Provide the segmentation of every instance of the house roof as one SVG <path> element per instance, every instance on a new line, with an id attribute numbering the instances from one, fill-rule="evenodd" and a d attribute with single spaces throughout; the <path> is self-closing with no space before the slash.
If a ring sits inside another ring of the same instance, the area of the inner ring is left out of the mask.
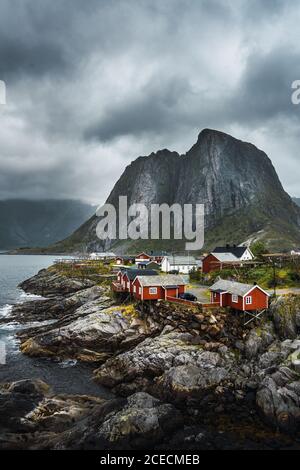
<path id="1" fill-rule="evenodd" d="M 166 259 L 167 257 L 170 264 L 171 265 L 198 265 L 198 263 L 196 259 L 194 257 L 190 256 L 166 256 Z"/>
<path id="2" fill-rule="evenodd" d="M 242 257 L 245 252 L 248 248 L 247 246 L 233 246 L 227 245 L 224 247 L 217 247 L 213 250 L 212 254 L 219 253 L 230 253 L 238 258 Z"/>
<path id="3" fill-rule="evenodd" d="M 251 284 L 247 284 L 241 283 L 234 281 L 224 280 L 220 279 L 220 280 L 214 283 L 210 288 L 210 290 L 217 292 L 226 292 L 237 295 L 242 297 L 255 287 L 257 287 L 261 290 L 262 290 L 259 286 Z"/>
<path id="4" fill-rule="evenodd" d="M 153 276 L 157 276 L 157 271 L 153 270 L 141 269 L 127 269 L 124 274 L 126 273 L 129 280 L 133 280 L 138 276 L 146 276 L 148 277 Z"/>
<path id="5" fill-rule="evenodd" d="M 233 253 L 229 252 L 224 253 L 218 252 L 212 252 L 211 254 L 221 262 L 228 262 L 239 261 L 239 258 L 234 255 Z"/>
<path id="6" fill-rule="evenodd" d="M 128 260 L 136 258 L 134 257 L 136 256 L 128 255 L 120 255 L 116 256 L 117 260 L 118 258 L 120 259 L 124 259 Z"/>
<path id="7" fill-rule="evenodd" d="M 152 260 L 148 261 L 138 261 L 138 266 L 155 266 L 160 268 L 160 265 L 155 261 L 151 261 Z"/>
<path id="8" fill-rule="evenodd" d="M 179 285 L 186 285 L 186 283 L 182 277 L 182 276 L 178 275 L 174 275 L 166 274 L 167 275 L 145 276 L 137 276 L 138 279 L 141 286 L 145 287 L 146 286 L 153 286 L 172 287 L 176 287 Z"/>
<path id="9" fill-rule="evenodd" d="M 163 251 L 152 251 L 152 250 L 148 252 L 142 252 L 136 255 L 136 258 L 142 255 L 146 255 L 150 257 L 162 257 L 167 255 L 167 252 Z"/>

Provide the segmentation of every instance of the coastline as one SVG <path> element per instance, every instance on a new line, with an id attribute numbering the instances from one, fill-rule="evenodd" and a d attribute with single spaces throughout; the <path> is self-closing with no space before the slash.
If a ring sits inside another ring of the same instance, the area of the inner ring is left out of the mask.
<path id="1" fill-rule="evenodd" d="M 11 404 L 19 393 L 31 409 L 30 418 L 25 427 L 19 429 L 24 435 L 24 448 L 87 448 L 93 436 L 93 449 L 138 449 L 159 444 L 162 448 L 199 449 L 222 448 L 300 448 L 293 406 L 287 402 L 291 391 L 287 388 L 285 415 L 279 408 L 274 415 L 267 414 L 271 390 L 274 398 L 277 391 L 274 375 L 280 376 L 280 391 L 282 395 L 284 377 L 288 375 L 289 384 L 297 380 L 290 356 L 300 345 L 290 330 L 280 330 L 285 339 L 278 337 L 278 328 L 284 328 L 282 324 L 269 319 L 261 326 L 245 330 L 241 329 L 238 318 L 232 318 L 215 310 L 213 317 L 159 302 L 148 307 L 135 304 L 122 305 L 111 296 L 108 283 L 99 280 L 67 278 L 52 267 L 25 281 L 21 286 L 26 291 L 38 296 L 42 292 L 46 298 L 32 303 L 25 302 L 13 308 L 12 317 L 25 325 L 35 320 L 35 326 L 24 329 L 17 334 L 22 352 L 29 361 L 34 360 L 70 364 L 75 361 L 91 368 L 96 386 L 107 387 L 115 398 L 103 398 L 84 394 L 76 395 L 58 395 L 35 379 L 0 386 L 0 400 Z M 212 338 L 207 330 L 215 321 L 224 327 Z M 14 433 L 1 444 L 3 448 L 16 448 Z M 22 422 L 24 410 L 17 407 L 15 412 Z M 85 426 L 74 414 L 74 409 L 85 418 Z M 31 435 L 31 428 L 42 433 L 39 439 Z M 54 407 L 56 411 L 47 414 L 45 410 Z M 50 430 L 55 437 L 49 441 Z M 294 300 L 295 313 L 299 304 Z M 272 389 L 268 387 L 273 379 Z M 59 425 L 54 432 L 53 425 Z M 41 323 L 51 320 L 50 324 Z M 274 318 L 279 307 L 273 313 Z M 9 426 L 10 417 L 6 417 Z M 68 430 L 69 438 L 64 434 Z"/>

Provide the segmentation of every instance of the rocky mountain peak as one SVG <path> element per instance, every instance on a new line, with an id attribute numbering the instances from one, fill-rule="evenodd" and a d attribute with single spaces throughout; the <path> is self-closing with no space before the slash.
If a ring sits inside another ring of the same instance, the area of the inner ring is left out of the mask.
<path id="1" fill-rule="evenodd" d="M 273 248 L 282 249 L 300 245 L 300 210 L 283 189 L 270 159 L 264 152 L 248 142 L 244 142 L 218 130 L 205 129 L 200 132 L 197 141 L 186 154 L 180 155 L 176 152 L 164 149 L 143 157 L 138 158 L 127 167 L 108 197 L 107 202 L 118 206 L 119 195 L 127 195 L 129 205 L 135 202 L 149 205 L 155 203 L 204 204 L 206 232 L 205 237 L 207 249 L 216 244 L 231 243 L 239 244 L 251 240 L 262 239 Z M 96 222 L 95 218 L 82 226 L 74 235 L 76 240 L 83 239 L 88 249 L 102 249 L 101 242 L 97 240 L 95 230 Z M 180 248 L 178 243 L 173 240 L 165 242 L 149 240 L 149 245 L 153 248 L 169 249 Z M 108 247 L 123 250 L 121 241 L 117 241 Z M 135 243 L 134 248 L 147 249 L 147 242 L 141 240 L 139 246 Z M 130 250 L 130 241 L 126 241 L 126 251 Z M 66 241 L 72 242 L 72 237 Z"/>

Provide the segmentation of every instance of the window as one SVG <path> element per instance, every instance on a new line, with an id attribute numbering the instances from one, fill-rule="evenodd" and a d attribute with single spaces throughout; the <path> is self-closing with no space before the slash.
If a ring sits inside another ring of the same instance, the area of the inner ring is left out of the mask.
<path id="1" fill-rule="evenodd" d="M 238 295 L 234 294 L 232 294 L 232 302 L 234 303 L 238 303 Z"/>
<path id="2" fill-rule="evenodd" d="M 152 294 L 153 295 L 157 294 L 157 288 L 155 287 L 150 287 L 149 290 L 149 294 Z"/>
<path id="3" fill-rule="evenodd" d="M 133 286 L 133 292 L 136 293 L 136 286 Z"/>
<path id="4" fill-rule="evenodd" d="M 142 293 L 142 290 L 140 286 L 139 288 L 139 295 L 143 294 Z"/>
<path id="5" fill-rule="evenodd" d="M 252 304 L 252 297 L 251 296 L 247 296 L 246 299 L 246 305 L 248 305 Z"/>

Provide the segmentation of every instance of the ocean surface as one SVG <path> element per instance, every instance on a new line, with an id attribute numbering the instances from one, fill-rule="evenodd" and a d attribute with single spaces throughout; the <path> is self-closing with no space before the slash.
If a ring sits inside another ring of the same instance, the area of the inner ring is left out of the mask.
<path id="1" fill-rule="evenodd" d="M 109 392 L 95 384 L 92 380 L 92 368 L 73 361 L 60 362 L 47 359 L 30 358 L 20 353 L 18 340 L 14 334 L 22 328 L 28 328 L 30 324 L 24 326 L 13 322 L 9 319 L 13 304 L 29 300 L 33 302 L 40 297 L 25 293 L 17 287 L 20 282 L 36 274 L 40 269 L 49 267 L 53 262 L 56 256 L 32 255 L 8 255 L 0 254 L 0 318 L 5 318 L 6 322 L 0 325 L 0 382 L 7 382 L 30 378 L 38 378 L 49 384 L 55 393 L 86 394 L 107 397 L 111 396 Z"/>

